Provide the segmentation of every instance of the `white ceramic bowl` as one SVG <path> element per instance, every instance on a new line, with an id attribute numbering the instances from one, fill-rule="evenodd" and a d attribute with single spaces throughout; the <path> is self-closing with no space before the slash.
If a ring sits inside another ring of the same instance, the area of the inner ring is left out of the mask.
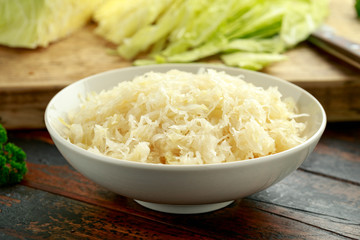
<path id="1" fill-rule="evenodd" d="M 70 85 L 62 90 L 49 102 L 45 114 L 45 120 L 46 126 L 55 144 L 61 153 L 72 166 L 85 176 L 102 186 L 118 194 L 134 199 L 142 205 L 155 210 L 173 213 L 198 213 L 212 211 L 223 207 L 236 200 L 265 189 L 281 180 L 298 168 L 314 149 L 324 130 L 326 123 L 326 115 L 320 103 L 306 91 L 291 83 L 262 73 L 215 65 L 193 64 L 169 64 L 163 65 L 123 68 L 110 71 L 85 78 Z M 254 159 L 228 163 L 180 166 L 149 164 L 116 159 L 91 153 L 70 143 L 60 136 L 59 132 L 63 126 L 59 123 L 59 118 L 66 118 L 66 113 L 79 105 L 79 93 L 83 96 L 90 91 L 98 92 L 104 89 L 110 89 L 121 81 L 131 80 L 136 76 L 152 71 L 165 72 L 171 69 L 176 69 L 191 72 L 196 72 L 202 67 L 225 71 L 231 75 L 244 75 L 246 81 L 262 87 L 277 86 L 284 97 L 292 97 L 296 102 L 301 112 L 309 113 L 307 131 L 308 140 L 302 144 L 286 151 L 269 156 Z"/>

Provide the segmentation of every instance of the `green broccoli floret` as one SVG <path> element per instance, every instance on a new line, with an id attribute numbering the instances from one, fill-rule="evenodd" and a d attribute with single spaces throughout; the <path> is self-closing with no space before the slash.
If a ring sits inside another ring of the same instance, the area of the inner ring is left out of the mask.
<path id="1" fill-rule="evenodd" d="M 357 14 L 357 15 L 360 19 L 360 0 L 356 0 L 355 7 Z"/>
<path id="2" fill-rule="evenodd" d="M 7 133 L 4 127 L 0 124 L 0 143 L 1 145 L 6 143 L 8 139 L 7 137 Z"/>
<path id="3" fill-rule="evenodd" d="M 0 123 L 0 186 L 10 185 L 15 184 L 21 181 L 26 173 L 27 169 L 25 158 L 26 160 L 26 155 L 24 151 L 13 143 L 7 142 L 8 140 L 7 133 L 4 127 Z"/>

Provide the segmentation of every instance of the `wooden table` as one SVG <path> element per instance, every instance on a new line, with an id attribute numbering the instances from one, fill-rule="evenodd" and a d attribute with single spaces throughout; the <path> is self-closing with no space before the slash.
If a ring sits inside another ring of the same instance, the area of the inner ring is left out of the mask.
<path id="1" fill-rule="evenodd" d="M 266 190 L 237 201 L 228 207 L 211 213 L 190 215 L 178 215 L 161 213 L 144 208 L 130 199 L 115 194 L 99 186 L 82 176 L 67 163 L 55 147 L 45 130 L 17 131 L 9 131 L 10 140 L 23 148 L 27 153 L 29 171 L 23 181 L 15 186 L 0 188 L 0 239 L 132 239 L 136 238 L 143 239 L 327 239 L 360 239 L 360 122 L 350 123 L 329 123 L 323 136 L 315 150 L 299 169 L 282 181 Z"/>

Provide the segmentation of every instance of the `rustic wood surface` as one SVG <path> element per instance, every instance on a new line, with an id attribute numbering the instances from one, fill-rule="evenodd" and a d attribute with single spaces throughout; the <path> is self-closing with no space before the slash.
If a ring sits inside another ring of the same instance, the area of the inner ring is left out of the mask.
<path id="1" fill-rule="evenodd" d="M 15 186 L 0 188 L 0 239 L 146 239 L 328 239 L 360 239 L 360 122 L 350 123 L 330 123 L 315 150 L 299 169 L 277 184 L 263 191 L 237 201 L 223 209 L 205 214 L 185 215 L 167 214 L 150 210 L 139 205 L 131 199 L 115 194 L 101 187 L 84 177 L 70 166 L 59 153 L 45 130 L 19 131 L 10 131 L 9 136 L 11 141 L 22 147 L 27 153 L 29 171 L 23 181 Z"/>
<path id="2" fill-rule="evenodd" d="M 50 99 L 61 89 L 71 83 L 93 74 L 116 68 L 121 68 L 131 66 L 131 62 L 126 61 L 117 56 L 109 55 L 106 50 L 115 46 L 93 33 L 95 24 L 90 24 L 70 36 L 52 44 L 47 48 L 40 48 L 35 50 L 21 49 L 16 49 L 0 46 L 0 122 L 9 129 L 26 128 L 44 128 L 43 113 Z M 304 88 L 314 95 L 324 105 L 329 121 L 360 120 L 360 101 L 358 97 L 360 93 L 360 71 L 355 68 L 320 50 L 308 43 L 304 43 L 287 52 L 288 60 L 273 64 L 262 71 L 292 82 Z M 356 42 L 360 43 L 360 22 L 356 17 L 353 5 L 353 0 L 331 0 L 329 16 L 326 23 L 333 27 L 338 34 Z"/>

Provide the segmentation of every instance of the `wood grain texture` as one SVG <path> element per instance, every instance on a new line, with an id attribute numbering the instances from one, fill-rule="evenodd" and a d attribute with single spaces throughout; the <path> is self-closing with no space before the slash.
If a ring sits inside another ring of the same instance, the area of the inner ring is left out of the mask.
<path id="1" fill-rule="evenodd" d="M 66 167 L 49 167 L 30 165 L 30 173 L 22 184 L 30 187 L 40 189 L 90 204 L 143 217 L 155 221 L 165 222 L 175 226 L 180 225 L 194 232 L 216 236 L 231 236 L 235 238 L 240 235 L 250 237 L 255 235 L 254 239 L 265 238 L 278 235 L 279 239 L 300 237 L 306 239 L 316 239 L 330 235 L 336 235 L 355 239 L 360 238 L 359 218 L 360 214 L 359 196 L 360 190 L 359 186 L 340 182 L 322 176 L 318 176 L 304 172 L 298 171 L 273 187 L 244 199 L 225 209 L 209 214 L 204 214 L 200 216 L 178 216 L 159 213 L 145 209 L 131 200 L 108 191 L 77 174 Z M 284 229 L 288 229 L 290 232 L 284 233 Z"/>
<path id="2" fill-rule="evenodd" d="M 124 216 L 133 220 L 132 224 L 138 224 L 139 232 L 145 236 L 149 236 L 155 232 L 160 239 L 164 236 L 162 231 L 173 233 L 177 232 L 186 236 L 194 236 L 206 239 L 228 239 L 360 239 L 360 180 L 359 141 L 360 125 L 353 123 L 329 124 L 318 146 L 310 157 L 299 169 L 279 183 L 263 191 L 238 201 L 226 208 L 212 213 L 193 215 L 178 215 L 166 214 L 146 209 L 129 199 L 111 192 L 97 185 L 83 176 L 72 168 L 59 153 L 53 144 L 48 134 L 44 131 L 11 131 L 9 135 L 11 140 L 24 149 L 28 155 L 28 163 L 29 171 L 22 184 L 21 190 L 16 189 L 5 192 L 0 188 L 0 209 L 9 209 L 16 204 L 22 205 L 22 197 L 15 198 L 9 193 L 19 191 L 30 191 L 35 195 L 40 194 L 44 199 L 49 198 L 54 202 L 61 202 L 59 209 L 70 202 L 71 206 L 69 211 L 77 213 L 72 221 L 65 223 L 61 222 L 68 213 L 61 214 L 52 208 L 49 203 L 45 205 L 53 219 L 49 220 L 51 225 L 59 220 L 61 228 L 71 230 L 76 219 L 87 219 L 86 225 L 112 226 L 112 221 L 118 222 L 117 216 Z M 14 234 L 18 231 L 10 227 L 6 230 L 0 229 L 0 233 Z M 37 220 L 41 226 L 33 225 L 33 229 L 48 229 L 41 220 Z M 148 221 L 155 230 L 150 230 L 141 224 Z M 14 218 L 12 222 L 20 221 L 18 230 L 23 231 L 24 224 L 19 220 Z M 98 216 L 97 212 L 105 212 L 109 217 L 105 219 Z M 10 209 L 8 213 L 8 219 L 12 219 Z M 87 232 L 91 230 L 85 226 L 83 231 Z M 32 232 L 33 236 L 38 236 L 36 232 Z M 29 202 L 28 209 L 33 208 Z M 62 197 L 53 197 L 54 194 Z M 0 227 L 2 218 L 0 214 Z M 52 196 L 46 195 L 44 191 Z"/>
<path id="3" fill-rule="evenodd" d="M 359 122 L 347 122 L 349 123 L 338 124 L 332 123 L 328 124 L 327 129 L 324 134 L 321 141 L 320 141 L 315 150 L 310 156 L 302 165 L 301 170 L 321 175 L 325 175 L 329 177 L 360 186 L 360 126 Z"/>
<path id="4" fill-rule="evenodd" d="M 133 215 L 123 213 L 94 205 L 84 203 L 45 192 L 21 186 L 17 186 L 9 188 L 0 189 L 0 235 L 1 239 L 8 239 L 11 237 L 22 239 L 185 239 L 212 239 L 212 238 L 184 230 L 180 228 Z"/>
<path id="5" fill-rule="evenodd" d="M 207 214 L 187 216 L 179 215 L 169 215 L 163 214 L 157 218 L 144 214 L 130 214 L 66 198 L 56 195 L 22 186 L 18 186 L 0 190 L 0 205 L 1 211 L 0 226 L 0 238 L 5 239 L 15 238 L 36 239 L 154 239 L 276 239 L 343 239 L 339 235 L 282 217 L 281 214 L 275 215 L 264 207 L 260 207 L 246 200 L 236 211 L 231 207 L 213 214 Z M 222 225 L 234 222 L 225 231 Z"/>
<path id="6" fill-rule="evenodd" d="M 119 57 L 107 54 L 106 50 L 115 46 L 94 34 L 94 24 L 90 24 L 68 37 L 52 44 L 47 48 L 39 48 L 35 50 L 17 49 L 0 46 L 0 122 L 9 129 L 26 128 L 44 128 L 43 115 L 47 104 L 57 91 L 71 83 L 93 74 L 116 68 L 121 68 L 131 66 L 131 62 L 123 60 Z M 360 103 L 358 99 L 360 92 L 360 71 L 307 43 L 304 43 L 286 53 L 288 60 L 274 64 L 264 69 L 264 72 L 283 78 L 305 88 L 319 100 L 324 105 L 329 121 L 360 120 Z M 352 0 L 331 0 L 331 11 L 326 23 L 333 27 L 337 33 L 359 43 L 360 35 L 360 22 L 356 19 Z"/>
<path id="7" fill-rule="evenodd" d="M 325 85 L 317 87 L 303 87 L 310 93 L 321 103 L 324 108 L 328 118 L 329 122 L 350 121 L 356 121 L 360 120 L 360 81 L 350 81 L 345 84 L 341 86 L 332 86 L 332 87 Z"/>
<path id="8" fill-rule="evenodd" d="M 17 89 L 25 89 L 30 91 L 32 88 L 63 87 L 75 81 L 88 76 L 114 68 L 119 68 L 131 65 L 130 62 L 123 61 L 115 56 L 107 54 L 106 49 L 114 46 L 93 33 L 95 24 L 90 24 L 66 38 L 51 44 L 46 48 L 40 48 L 33 50 L 14 48 L 10 48 L 2 46 L 0 48 L 0 83 L 1 89 L 9 89 L 14 91 Z"/>

